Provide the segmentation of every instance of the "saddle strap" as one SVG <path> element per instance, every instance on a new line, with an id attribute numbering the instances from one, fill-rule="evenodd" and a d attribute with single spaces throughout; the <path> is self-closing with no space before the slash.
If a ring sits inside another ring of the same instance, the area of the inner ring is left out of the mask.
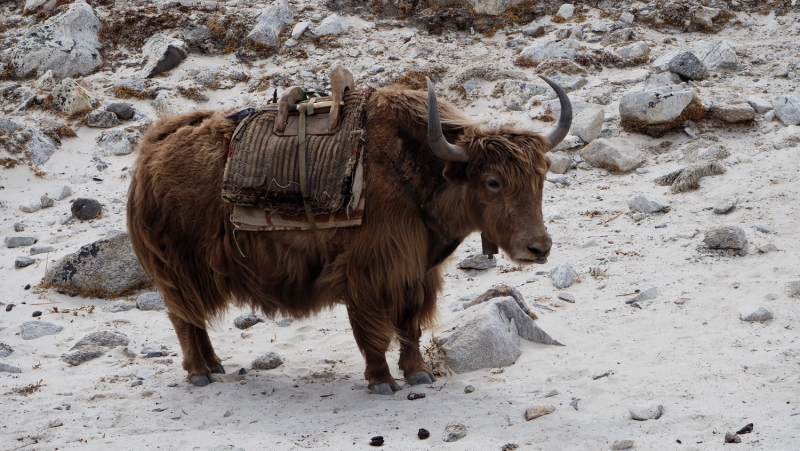
<path id="1" fill-rule="evenodd" d="M 304 207 L 309 223 L 309 227 L 311 231 L 317 228 L 314 216 L 312 214 L 310 205 L 308 199 L 307 174 L 307 164 L 306 160 L 307 148 L 306 121 L 306 115 L 314 115 L 314 103 L 317 98 L 313 97 L 306 103 L 297 105 L 299 113 L 298 159 L 300 186 Z"/>

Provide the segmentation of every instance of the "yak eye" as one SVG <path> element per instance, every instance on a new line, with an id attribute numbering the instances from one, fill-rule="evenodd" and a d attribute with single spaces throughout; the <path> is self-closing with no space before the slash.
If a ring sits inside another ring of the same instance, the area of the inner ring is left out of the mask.
<path id="1" fill-rule="evenodd" d="M 487 185 L 491 190 L 496 191 L 500 189 L 500 184 L 497 180 L 492 177 L 487 177 L 486 182 Z"/>

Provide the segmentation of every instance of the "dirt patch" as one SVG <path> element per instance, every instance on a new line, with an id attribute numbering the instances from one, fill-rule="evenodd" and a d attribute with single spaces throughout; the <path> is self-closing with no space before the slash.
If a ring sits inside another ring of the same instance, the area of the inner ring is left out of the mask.
<path id="1" fill-rule="evenodd" d="M 586 70 L 576 64 L 571 60 L 563 58 L 552 58 L 538 64 L 537 69 L 538 69 L 537 73 L 547 76 L 553 76 L 559 74 L 573 75 L 586 74 Z"/>
<path id="2" fill-rule="evenodd" d="M 393 79 L 391 83 L 410 89 L 417 90 L 427 89 L 427 84 L 425 78 L 428 77 L 433 81 L 438 80 L 438 76 L 448 71 L 447 70 L 446 66 L 434 66 L 434 67 L 419 69 L 413 69 L 403 73 Z"/>

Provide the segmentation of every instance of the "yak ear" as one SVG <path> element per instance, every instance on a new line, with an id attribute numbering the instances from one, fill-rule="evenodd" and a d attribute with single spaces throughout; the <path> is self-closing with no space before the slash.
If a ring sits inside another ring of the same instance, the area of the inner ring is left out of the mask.
<path id="1" fill-rule="evenodd" d="M 447 161 L 444 168 L 443 173 L 444 177 L 449 183 L 457 185 L 466 183 L 467 179 L 466 172 L 467 167 L 467 163 Z"/>

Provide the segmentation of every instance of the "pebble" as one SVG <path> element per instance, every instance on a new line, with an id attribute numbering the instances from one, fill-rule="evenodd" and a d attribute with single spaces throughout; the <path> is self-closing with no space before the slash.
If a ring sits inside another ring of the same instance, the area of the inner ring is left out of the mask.
<path id="1" fill-rule="evenodd" d="M 632 304 L 638 302 L 647 300 L 651 300 L 657 298 L 659 293 L 657 287 L 653 286 L 639 292 L 639 293 L 625 301 L 626 304 Z"/>
<path id="2" fill-rule="evenodd" d="M 765 253 L 774 252 L 778 250 L 776 246 L 771 243 L 769 243 L 758 247 L 757 250 L 760 253 Z"/>
<path id="3" fill-rule="evenodd" d="M 717 202 L 717 203 L 713 208 L 713 214 L 725 214 L 731 211 L 735 207 L 737 202 L 733 199 L 726 198 Z"/>
<path id="4" fill-rule="evenodd" d="M 580 248 L 584 248 L 595 247 L 600 246 L 600 243 L 594 239 L 591 239 L 587 241 L 579 246 Z"/>
<path id="5" fill-rule="evenodd" d="M 36 259 L 30 257 L 22 256 L 18 256 L 20 257 L 16 257 L 15 264 L 15 268 L 23 268 L 31 265 L 35 263 Z"/>
<path id="6" fill-rule="evenodd" d="M 800 296 L 800 280 L 795 280 L 787 283 L 787 290 L 790 296 L 795 297 L 796 297 Z"/>
<path id="7" fill-rule="evenodd" d="M 38 338 L 47 335 L 52 335 L 60 332 L 63 330 L 63 326 L 57 325 L 49 322 L 39 321 L 30 321 L 22 323 L 21 327 L 21 332 L 23 340 L 29 340 Z"/>
<path id="8" fill-rule="evenodd" d="M 135 113 L 135 109 L 131 104 L 123 102 L 115 102 L 106 106 L 106 110 L 115 114 L 119 119 L 124 120 L 128 120 L 132 119 Z"/>
<path id="9" fill-rule="evenodd" d="M 382 436 L 376 436 L 372 437 L 369 444 L 372 446 L 381 447 L 384 443 L 384 437 Z"/>
<path id="10" fill-rule="evenodd" d="M 458 264 L 458 269 L 469 269 L 486 270 L 497 266 L 497 259 L 489 257 L 483 254 L 476 254 L 470 256 L 463 260 Z"/>
<path id="11" fill-rule="evenodd" d="M 149 293 L 144 293 L 139 296 L 136 301 L 136 307 L 141 310 L 145 311 L 162 310 L 166 309 L 162 296 L 157 292 L 151 292 Z"/>
<path id="12" fill-rule="evenodd" d="M 103 307 L 103 311 L 110 312 L 114 312 L 112 313 L 119 312 L 128 311 L 136 307 L 135 303 L 122 300 L 113 302 L 110 306 Z"/>
<path id="13" fill-rule="evenodd" d="M 468 393 L 466 394 L 472 393 L 476 390 L 475 389 L 473 385 L 468 385 L 464 387 L 464 393 Z"/>
<path id="14" fill-rule="evenodd" d="M 768 307 L 750 304 L 740 308 L 739 313 L 741 321 L 756 322 L 761 322 L 775 318 L 773 310 Z"/>
<path id="15" fill-rule="evenodd" d="M 466 437 L 467 433 L 467 427 L 460 423 L 455 422 L 451 422 L 446 426 L 445 431 L 441 439 L 446 442 L 454 442 Z"/>
<path id="16" fill-rule="evenodd" d="M 575 303 L 575 299 L 573 295 L 569 293 L 565 292 L 560 292 L 557 294 L 557 298 L 566 302 L 573 303 Z"/>
<path id="17" fill-rule="evenodd" d="M 90 113 L 86 117 L 86 125 L 90 127 L 101 128 L 109 128 L 114 127 L 120 124 L 118 116 L 114 112 L 108 111 L 95 111 Z"/>
<path id="18" fill-rule="evenodd" d="M 632 419 L 640 421 L 643 421 L 651 419 L 659 419 L 662 415 L 664 410 L 662 405 L 637 405 L 629 407 L 629 412 Z"/>
<path id="19" fill-rule="evenodd" d="M 15 223 L 13 227 L 14 231 L 17 232 L 21 232 L 25 230 L 25 225 L 22 223 Z"/>
<path id="20" fill-rule="evenodd" d="M 47 208 L 52 207 L 55 203 L 54 199 L 53 199 L 46 195 L 44 195 L 40 197 L 40 202 L 42 206 L 42 208 Z"/>
<path id="21" fill-rule="evenodd" d="M 253 369 L 266 370 L 270 370 L 278 367 L 283 364 L 283 360 L 281 356 L 274 352 L 267 352 L 267 353 L 255 359 L 252 363 L 251 368 Z"/>
<path id="22" fill-rule="evenodd" d="M 578 278 L 578 274 L 569 263 L 564 262 L 557 265 L 549 271 L 549 276 L 553 284 L 557 288 L 562 289 L 567 288 L 573 284 Z"/>
<path id="23" fill-rule="evenodd" d="M 37 311 L 32 312 L 32 317 L 40 317 L 42 315 L 42 311 L 35 310 Z"/>
<path id="24" fill-rule="evenodd" d="M 295 319 L 291 318 L 283 318 L 281 319 L 276 321 L 275 324 L 279 327 L 287 327 L 291 326 Z"/>
<path id="25" fill-rule="evenodd" d="M 627 203 L 631 212 L 650 213 L 660 212 L 669 208 L 669 202 L 657 196 L 642 194 L 638 194 L 627 199 Z"/>
<path id="26" fill-rule="evenodd" d="M 737 226 L 722 226 L 720 227 L 709 227 L 705 232 L 704 242 L 706 246 L 712 249 L 729 249 L 740 250 L 745 248 L 747 244 L 746 236 L 743 229 Z"/>
<path id="27" fill-rule="evenodd" d="M 54 199 L 59 201 L 64 199 L 72 194 L 72 189 L 68 186 L 63 186 L 57 190 L 53 197 Z"/>
<path id="28" fill-rule="evenodd" d="M 33 255 L 55 252 L 55 248 L 53 246 L 45 245 L 35 245 L 30 248 L 30 254 Z"/>
<path id="29" fill-rule="evenodd" d="M 13 248 L 31 246 L 35 244 L 38 240 L 37 238 L 30 236 L 8 236 L 4 238 L 5 245 L 9 248 Z"/>
<path id="30" fill-rule="evenodd" d="M 102 213 L 102 205 L 97 200 L 85 198 L 78 198 L 72 203 L 71 210 L 73 217 L 79 220 L 88 220 L 95 219 Z"/>
<path id="31" fill-rule="evenodd" d="M 24 204 L 19 207 L 21 211 L 25 212 L 26 213 L 32 213 L 38 211 L 42 208 L 41 202 L 38 202 L 34 203 Z"/>
<path id="32" fill-rule="evenodd" d="M 419 439 L 424 440 L 430 437 L 430 433 L 427 429 L 421 428 L 420 428 L 417 435 Z"/>
<path id="33" fill-rule="evenodd" d="M 22 372 L 20 368 L 3 362 L 0 362 L 0 372 L 15 373 L 20 373 Z"/>
<path id="34" fill-rule="evenodd" d="M 60 419 L 56 419 L 48 422 L 47 427 L 48 428 L 54 428 L 63 426 L 64 422 Z"/>
<path id="35" fill-rule="evenodd" d="M 96 346 L 83 346 L 70 352 L 63 354 L 59 359 L 72 366 L 77 366 L 84 362 L 98 358 L 105 354 L 108 350 L 108 348 Z"/>
<path id="36" fill-rule="evenodd" d="M 8 356 L 12 354 L 13 353 L 13 349 L 9 346 L 3 343 L 0 343 L 0 358 L 3 358 Z"/>
<path id="37" fill-rule="evenodd" d="M 740 443 L 741 441 L 741 437 L 739 437 L 736 433 L 731 431 L 726 433 L 724 441 L 726 443 Z"/>
<path id="38" fill-rule="evenodd" d="M 532 408 L 526 409 L 525 413 L 525 417 L 526 421 L 530 421 L 538 418 L 555 412 L 556 408 L 553 406 L 537 406 Z"/>
<path id="39" fill-rule="evenodd" d="M 753 228 L 760 232 L 768 234 L 772 234 L 776 233 L 776 229 L 774 227 L 767 225 L 754 225 Z"/>
<path id="40" fill-rule="evenodd" d="M 634 441 L 632 440 L 616 440 L 612 443 L 611 448 L 611 450 L 623 450 L 632 448 L 634 445 Z"/>
<path id="41" fill-rule="evenodd" d="M 234 319 L 234 325 L 239 329 L 244 330 L 249 328 L 263 321 L 263 319 L 251 313 L 240 315 Z"/>

